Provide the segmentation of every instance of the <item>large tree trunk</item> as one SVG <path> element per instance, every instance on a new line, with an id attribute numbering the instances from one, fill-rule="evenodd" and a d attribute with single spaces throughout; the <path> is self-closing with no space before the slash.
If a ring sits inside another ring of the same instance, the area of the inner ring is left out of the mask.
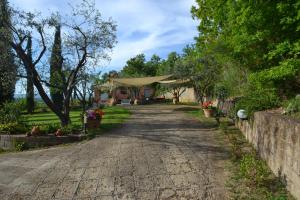
<path id="1" fill-rule="evenodd" d="M 32 79 L 32 76 L 30 72 L 28 70 L 27 73 L 27 79 L 26 98 L 26 102 L 27 112 L 30 114 L 32 114 L 34 111 L 35 104 L 34 99 L 34 87 Z"/>
<path id="2" fill-rule="evenodd" d="M 26 103 L 27 111 L 30 115 L 31 114 L 34 112 L 34 88 L 32 72 L 26 68 L 27 78 L 26 99 Z M 28 56 L 32 63 L 32 43 L 31 36 L 29 36 L 27 46 L 27 52 Z"/>

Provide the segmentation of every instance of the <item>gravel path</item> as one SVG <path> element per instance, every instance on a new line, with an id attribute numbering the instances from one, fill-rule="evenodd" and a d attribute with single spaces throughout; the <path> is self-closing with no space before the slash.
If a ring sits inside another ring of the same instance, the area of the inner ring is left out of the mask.
<path id="1" fill-rule="evenodd" d="M 11 153 L 0 155 L 0 200 L 9 199 L 16 200 L 21 199 L 40 200 L 53 199 L 65 200 L 112 199 L 136 199 L 140 200 L 165 199 L 227 199 L 226 191 L 224 186 L 225 182 L 224 164 L 228 157 L 225 149 L 215 140 L 216 132 L 212 128 L 206 127 L 183 112 L 184 106 L 160 105 L 130 107 L 134 115 L 120 128 L 87 142 L 60 147 L 16 153 Z"/>

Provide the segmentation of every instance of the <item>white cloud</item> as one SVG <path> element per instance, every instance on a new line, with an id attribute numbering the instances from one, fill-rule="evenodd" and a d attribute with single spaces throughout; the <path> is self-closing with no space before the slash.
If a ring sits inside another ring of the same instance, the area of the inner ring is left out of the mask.
<path id="1" fill-rule="evenodd" d="M 105 18 L 111 17 L 118 23 L 118 43 L 113 51 L 111 63 L 108 65 L 119 69 L 124 66 L 127 60 L 139 53 L 145 53 L 150 51 L 160 55 L 159 49 L 170 47 L 170 51 L 172 51 L 171 47 L 175 45 L 193 43 L 193 37 L 197 36 L 196 22 L 192 20 L 190 12 L 191 7 L 194 3 L 194 0 L 117 0 L 95 0 L 97 6 Z M 45 13 L 49 13 L 49 10 L 68 12 L 67 5 L 70 1 L 56 0 L 10 0 L 11 4 L 15 5 L 20 8 L 28 10 L 37 10 Z M 71 1 L 73 5 L 75 1 Z"/>

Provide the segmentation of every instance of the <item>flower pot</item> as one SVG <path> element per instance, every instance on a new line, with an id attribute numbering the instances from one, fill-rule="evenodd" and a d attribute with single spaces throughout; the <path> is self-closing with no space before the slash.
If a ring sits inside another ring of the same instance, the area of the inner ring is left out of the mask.
<path id="1" fill-rule="evenodd" d="M 89 119 L 87 120 L 87 124 L 86 124 L 88 129 L 100 128 L 98 127 L 100 127 L 101 119 Z"/>
<path id="2" fill-rule="evenodd" d="M 212 109 L 203 109 L 205 117 L 209 118 L 214 117 L 214 110 Z"/>

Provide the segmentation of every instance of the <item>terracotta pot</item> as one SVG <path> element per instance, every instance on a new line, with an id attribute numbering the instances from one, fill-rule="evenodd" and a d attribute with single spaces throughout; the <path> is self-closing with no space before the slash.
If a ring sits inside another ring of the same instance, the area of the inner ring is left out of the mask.
<path id="1" fill-rule="evenodd" d="M 205 117 L 210 118 L 214 116 L 214 110 L 212 109 L 203 109 Z"/>
<path id="2" fill-rule="evenodd" d="M 55 134 L 55 136 L 62 136 L 63 134 L 62 130 L 60 129 L 58 129 Z"/>
<path id="3" fill-rule="evenodd" d="M 99 128 L 100 126 L 101 119 L 88 119 L 87 122 L 87 127 L 88 129 Z"/>
<path id="4" fill-rule="evenodd" d="M 33 127 L 33 129 L 31 131 L 30 135 L 33 136 L 38 136 L 40 133 L 40 128 L 37 126 Z"/>

